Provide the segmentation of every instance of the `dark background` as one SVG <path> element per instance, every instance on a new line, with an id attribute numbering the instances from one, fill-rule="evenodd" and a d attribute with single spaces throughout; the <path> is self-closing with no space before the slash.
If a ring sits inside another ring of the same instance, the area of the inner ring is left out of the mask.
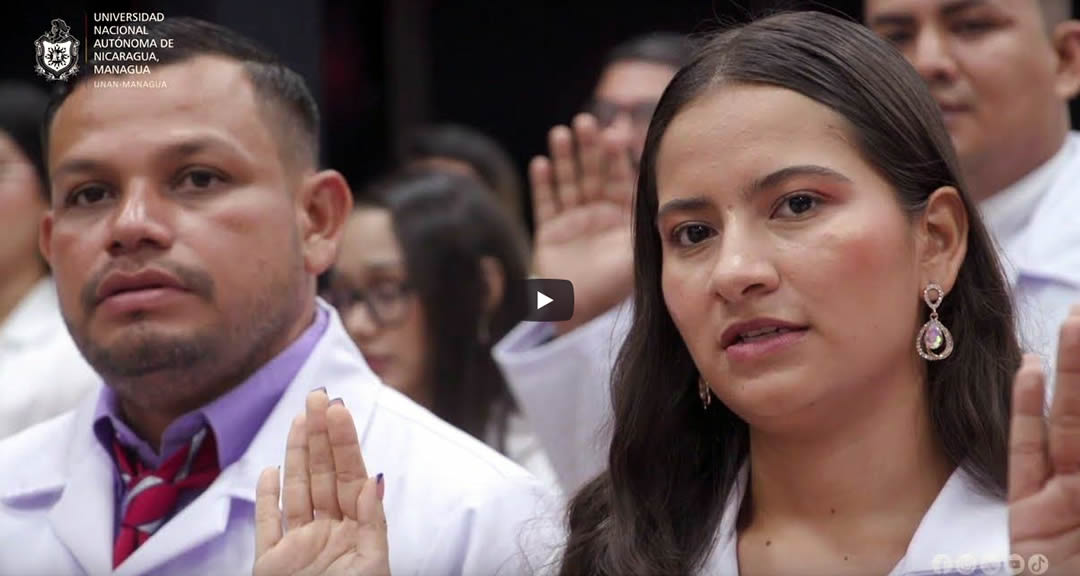
<path id="1" fill-rule="evenodd" d="M 530 156 L 543 152 L 546 132 L 554 123 L 567 122 L 588 97 L 606 50 L 623 39 L 655 29 L 701 34 L 775 8 L 815 7 L 859 18 L 861 0 L 804 1 L 794 0 L 674 0 L 639 2 L 608 0 L 529 2 L 514 0 L 294 0 L 100 1 L 82 2 L 56 0 L 0 8 L 6 32 L 0 36 L 0 76 L 46 83 L 34 74 L 34 40 L 48 29 L 51 18 L 63 17 L 80 39 L 93 12 L 160 11 L 169 16 L 192 15 L 229 26 L 265 44 L 306 77 L 323 109 L 324 162 L 344 173 L 357 190 L 390 166 L 412 128 L 423 122 L 453 121 L 471 125 L 502 141 L 523 170 Z"/>

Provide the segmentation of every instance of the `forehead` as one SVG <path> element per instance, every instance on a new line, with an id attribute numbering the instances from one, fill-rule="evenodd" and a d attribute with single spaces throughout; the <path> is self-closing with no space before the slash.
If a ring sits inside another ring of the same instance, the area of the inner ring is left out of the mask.
<path id="1" fill-rule="evenodd" d="M 1013 14 L 1028 14 L 1039 11 L 1039 0 L 865 0 L 864 9 L 867 22 L 873 24 L 875 19 L 884 16 L 901 16 L 918 19 L 926 19 L 946 16 L 950 14 L 973 8 L 982 8 L 998 10 Z"/>
<path id="2" fill-rule="evenodd" d="M 346 261 L 352 263 L 362 263 L 372 260 L 382 261 L 389 260 L 396 260 L 400 258 L 400 248 L 394 232 L 391 214 L 388 210 L 378 207 L 364 207 L 356 210 L 350 215 L 346 225 L 342 252 L 347 255 Z"/>
<path id="3" fill-rule="evenodd" d="M 197 57 L 182 62 L 153 68 L 150 75 L 123 77 L 95 77 L 82 82 L 60 107 L 50 127 L 49 150 L 50 167 L 66 156 L 77 155 L 105 161 L 126 158 L 139 158 L 139 152 L 149 153 L 195 134 L 210 134 L 226 140 L 255 155 L 273 151 L 273 136 L 258 111 L 254 90 L 240 63 L 217 57 Z M 110 81 L 147 80 L 164 82 L 165 87 L 157 88 L 116 87 L 104 85 Z"/>
<path id="4" fill-rule="evenodd" d="M 651 62 L 626 60 L 615 62 L 604 69 L 595 91 L 595 97 L 619 103 L 632 103 L 642 101 L 657 101 L 677 70 L 671 66 Z"/>
<path id="5" fill-rule="evenodd" d="M 860 168 L 868 168 L 854 144 L 846 120 L 829 108 L 793 91 L 777 87 L 737 85 L 721 87 L 705 93 L 680 112 L 672 121 L 662 139 L 656 163 L 658 191 L 661 198 L 684 192 L 704 193 L 716 190 L 733 190 L 770 173 L 795 165 L 818 165 L 844 173 Z M 716 188 L 713 184 L 732 184 Z"/>

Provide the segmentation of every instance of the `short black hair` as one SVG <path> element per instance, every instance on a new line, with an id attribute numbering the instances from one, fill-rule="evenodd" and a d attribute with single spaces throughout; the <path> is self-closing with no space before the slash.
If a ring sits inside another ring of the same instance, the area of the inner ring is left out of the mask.
<path id="1" fill-rule="evenodd" d="M 276 116 L 279 124 L 279 146 L 286 157 L 292 155 L 318 163 L 319 153 L 319 114 L 318 107 L 303 77 L 285 65 L 272 52 L 250 39 L 224 26 L 189 17 L 167 17 L 162 22 L 148 23 L 145 38 L 160 41 L 170 39 L 173 43 L 173 48 L 160 48 L 154 51 L 158 59 L 157 65 L 178 64 L 200 56 L 217 56 L 236 61 L 241 64 L 254 88 L 259 105 L 269 104 L 271 115 Z M 74 81 L 61 83 L 53 94 L 45 114 L 43 135 L 46 154 L 50 126 L 55 114 L 69 95 L 82 83 L 95 76 L 95 64 L 104 64 L 100 62 L 88 61 Z"/>
<path id="2" fill-rule="evenodd" d="M 48 94 L 42 89 L 28 83 L 12 81 L 0 82 L 0 133 L 6 134 L 26 157 L 34 168 L 40 183 L 42 192 L 47 199 L 48 192 L 45 182 L 46 172 L 40 138 L 41 121 L 44 116 L 48 101 Z"/>
<path id="3" fill-rule="evenodd" d="M 605 59 L 603 69 L 619 62 L 640 61 L 670 66 L 675 69 L 679 69 L 688 64 L 694 55 L 694 42 L 686 35 L 670 32 L 655 32 L 633 37 L 620 43 L 610 50 Z"/>

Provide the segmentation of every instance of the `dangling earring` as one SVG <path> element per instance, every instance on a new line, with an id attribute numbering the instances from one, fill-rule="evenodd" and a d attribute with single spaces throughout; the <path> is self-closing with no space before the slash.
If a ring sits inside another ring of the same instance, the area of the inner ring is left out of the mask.
<path id="1" fill-rule="evenodd" d="M 916 350 L 921 357 L 929 361 L 943 360 L 952 353 L 954 345 L 953 338 L 950 332 L 939 320 L 937 309 L 942 303 L 944 296 L 944 290 L 937 284 L 929 283 L 923 291 L 923 298 L 925 302 L 931 309 L 930 319 L 921 327 L 916 339 Z"/>
<path id="2" fill-rule="evenodd" d="M 698 387 L 699 397 L 701 400 L 704 410 L 707 410 L 710 404 L 711 404 L 712 394 L 707 381 L 703 378 L 699 377 Z"/>

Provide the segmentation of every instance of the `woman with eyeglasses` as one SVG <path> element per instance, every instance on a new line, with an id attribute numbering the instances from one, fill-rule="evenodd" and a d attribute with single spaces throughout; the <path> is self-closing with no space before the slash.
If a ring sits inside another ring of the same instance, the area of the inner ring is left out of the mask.
<path id="1" fill-rule="evenodd" d="M 346 328 L 362 352 L 370 367 L 383 381 L 429 409 L 443 419 L 506 454 L 542 478 L 554 479 L 547 460 L 526 425 L 490 352 L 491 346 L 528 313 L 526 293 L 520 288 L 526 275 L 524 239 L 477 178 L 437 171 L 413 170 L 389 178 L 357 201 L 357 207 L 346 226 L 341 252 L 328 283 L 327 295 L 339 311 Z"/>

